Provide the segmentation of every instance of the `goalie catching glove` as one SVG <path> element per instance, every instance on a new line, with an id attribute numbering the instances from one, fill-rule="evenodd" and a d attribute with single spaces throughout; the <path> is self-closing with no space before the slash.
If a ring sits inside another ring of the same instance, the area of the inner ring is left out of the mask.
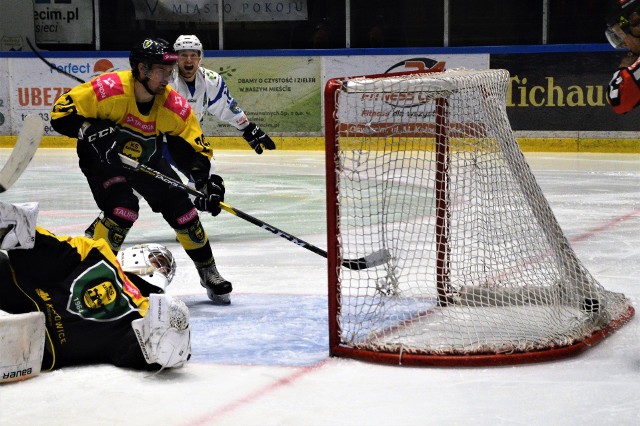
<path id="1" fill-rule="evenodd" d="M 204 194 L 195 198 L 194 205 L 198 210 L 210 212 L 213 216 L 217 216 L 221 211 L 219 203 L 224 201 L 225 190 L 224 181 L 219 175 L 212 174 L 206 179 L 194 179 L 196 189 Z"/>
<path id="2" fill-rule="evenodd" d="M 119 149 L 117 137 L 119 130 L 116 124 L 108 120 L 93 120 L 89 121 L 85 121 L 78 131 L 78 141 L 89 144 L 95 156 L 100 162 L 112 165 L 119 165 Z"/>
<path id="3" fill-rule="evenodd" d="M 243 138 L 248 142 L 252 149 L 254 149 L 257 154 L 262 154 L 263 148 L 269 150 L 274 150 L 276 147 L 274 141 L 263 131 L 254 123 L 250 123 L 243 131 Z"/>
<path id="4" fill-rule="evenodd" d="M 143 354 L 148 364 L 158 364 L 164 368 L 176 368 L 184 366 L 191 356 L 191 340 L 188 307 L 180 300 L 167 295 L 150 294 L 148 311 L 143 318 L 132 321 L 131 325 L 134 331 Z"/>

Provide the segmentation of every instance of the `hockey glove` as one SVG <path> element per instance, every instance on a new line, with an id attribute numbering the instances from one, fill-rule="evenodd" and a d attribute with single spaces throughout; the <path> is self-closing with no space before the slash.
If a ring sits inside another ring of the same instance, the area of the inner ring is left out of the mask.
<path id="1" fill-rule="evenodd" d="M 205 196 L 199 196 L 195 198 L 194 203 L 195 206 L 198 210 L 210 212 L 213 216 L 217 216 L 221 211 L 219 203 L 224 201 L 225 188 L 223 179 L 219 175 L 213 174 L 204 180 L 196 180 L 195 183 L 196 189 L 203 193 Z"/>
<path id="2" fill-rule="evenodd" d="M 254 123 L 250 123 L 243 131 L 243 137 L 256 152 L 258 154 L 262 154 L 263 148 L 268 150 L 272 150 L 276 148 L 274 141 Z"/>
<path id="3" fill-rule="evenodd" d="M 82 143 L 87 143 L 92 149 L 89 151 L 94 153 L 96 159 L 103 163 L 114 165 L 120 164 L 119 155 L 118 157 L 119 149 L 117 137 L 119 130 L 116 124 L 108 120 L 93 120 L 91 121 L 85 121 L 79 130 L 78 137 L 78 141 Z"/>

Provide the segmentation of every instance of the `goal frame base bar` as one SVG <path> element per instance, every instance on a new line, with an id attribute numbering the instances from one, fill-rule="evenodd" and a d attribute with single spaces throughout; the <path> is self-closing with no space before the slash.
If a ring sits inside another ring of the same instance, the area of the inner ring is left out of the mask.
<path id="1" fill-rule="evenodd" d="M 337 345 L 330 348 L 329 354 L 333 357 L 347 358 L 379 364 L 407 366 L 442 367 L 485 367 L 530 364 L 547 362 L 576 356 L 596 345 L 623 326 L 632 319 L 635 313 L 633 306 L 629 306 L 628 311 L 617 319 L 611 321 L 606 328 L 601 329 L 582 341 L 567 346 L 537 351 L 496 354 L 441 355 L 437 354 L 421 354 L 401 352 L 386 352 L 358 349 L 342 345 Z"/>

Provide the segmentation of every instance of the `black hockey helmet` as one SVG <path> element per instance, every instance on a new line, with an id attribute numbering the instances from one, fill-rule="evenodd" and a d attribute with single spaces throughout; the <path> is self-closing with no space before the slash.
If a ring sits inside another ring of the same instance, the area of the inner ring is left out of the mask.
<path id="1" fill-rule="evenodd" d="M 152 64 L 173 65 L 177 62 L 177 55 L 173 49 L 166 40 L 158 38 L 158 39 L 147 38 L 137 44 L 131 49 L 129 57 L 130 66 L 137 77 L 137 67 L 140 62 L 144 63 L 146 67 L 150 69 Z"/>

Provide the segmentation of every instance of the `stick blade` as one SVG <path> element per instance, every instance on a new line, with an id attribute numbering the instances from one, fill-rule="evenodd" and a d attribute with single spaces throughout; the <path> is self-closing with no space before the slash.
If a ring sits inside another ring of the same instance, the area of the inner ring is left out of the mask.
<path id="1" fill-rule="evenodd" d="M 24 120 L 22 129 L 17 139 L 16 144 L 9 158 L 0 172 L 0 193 L 4 192 L 12 186 L 27 168 L 40 144 L 42 138 L 44 125 L 41 118 L 37 115 L 28 115 Z"/>
<path id="2" fill-rule="evenodd" d="M 381 265 L 387 262 L 391 257 L 390 252 L 386 249 L 382 249 L 363 257 L 357 259 L 349 260 L 343 260 L 342 265 L 350 269 L 355 270 L 359 270 L 366 269 Z"/>
<path id="3" fill-rule="evenodd" d="M 119 154 L 120 159 L 123 165 L 134 170 L 136 170 L 140 168 L 140 164 L 135 160 L 123 154 Z"/>

